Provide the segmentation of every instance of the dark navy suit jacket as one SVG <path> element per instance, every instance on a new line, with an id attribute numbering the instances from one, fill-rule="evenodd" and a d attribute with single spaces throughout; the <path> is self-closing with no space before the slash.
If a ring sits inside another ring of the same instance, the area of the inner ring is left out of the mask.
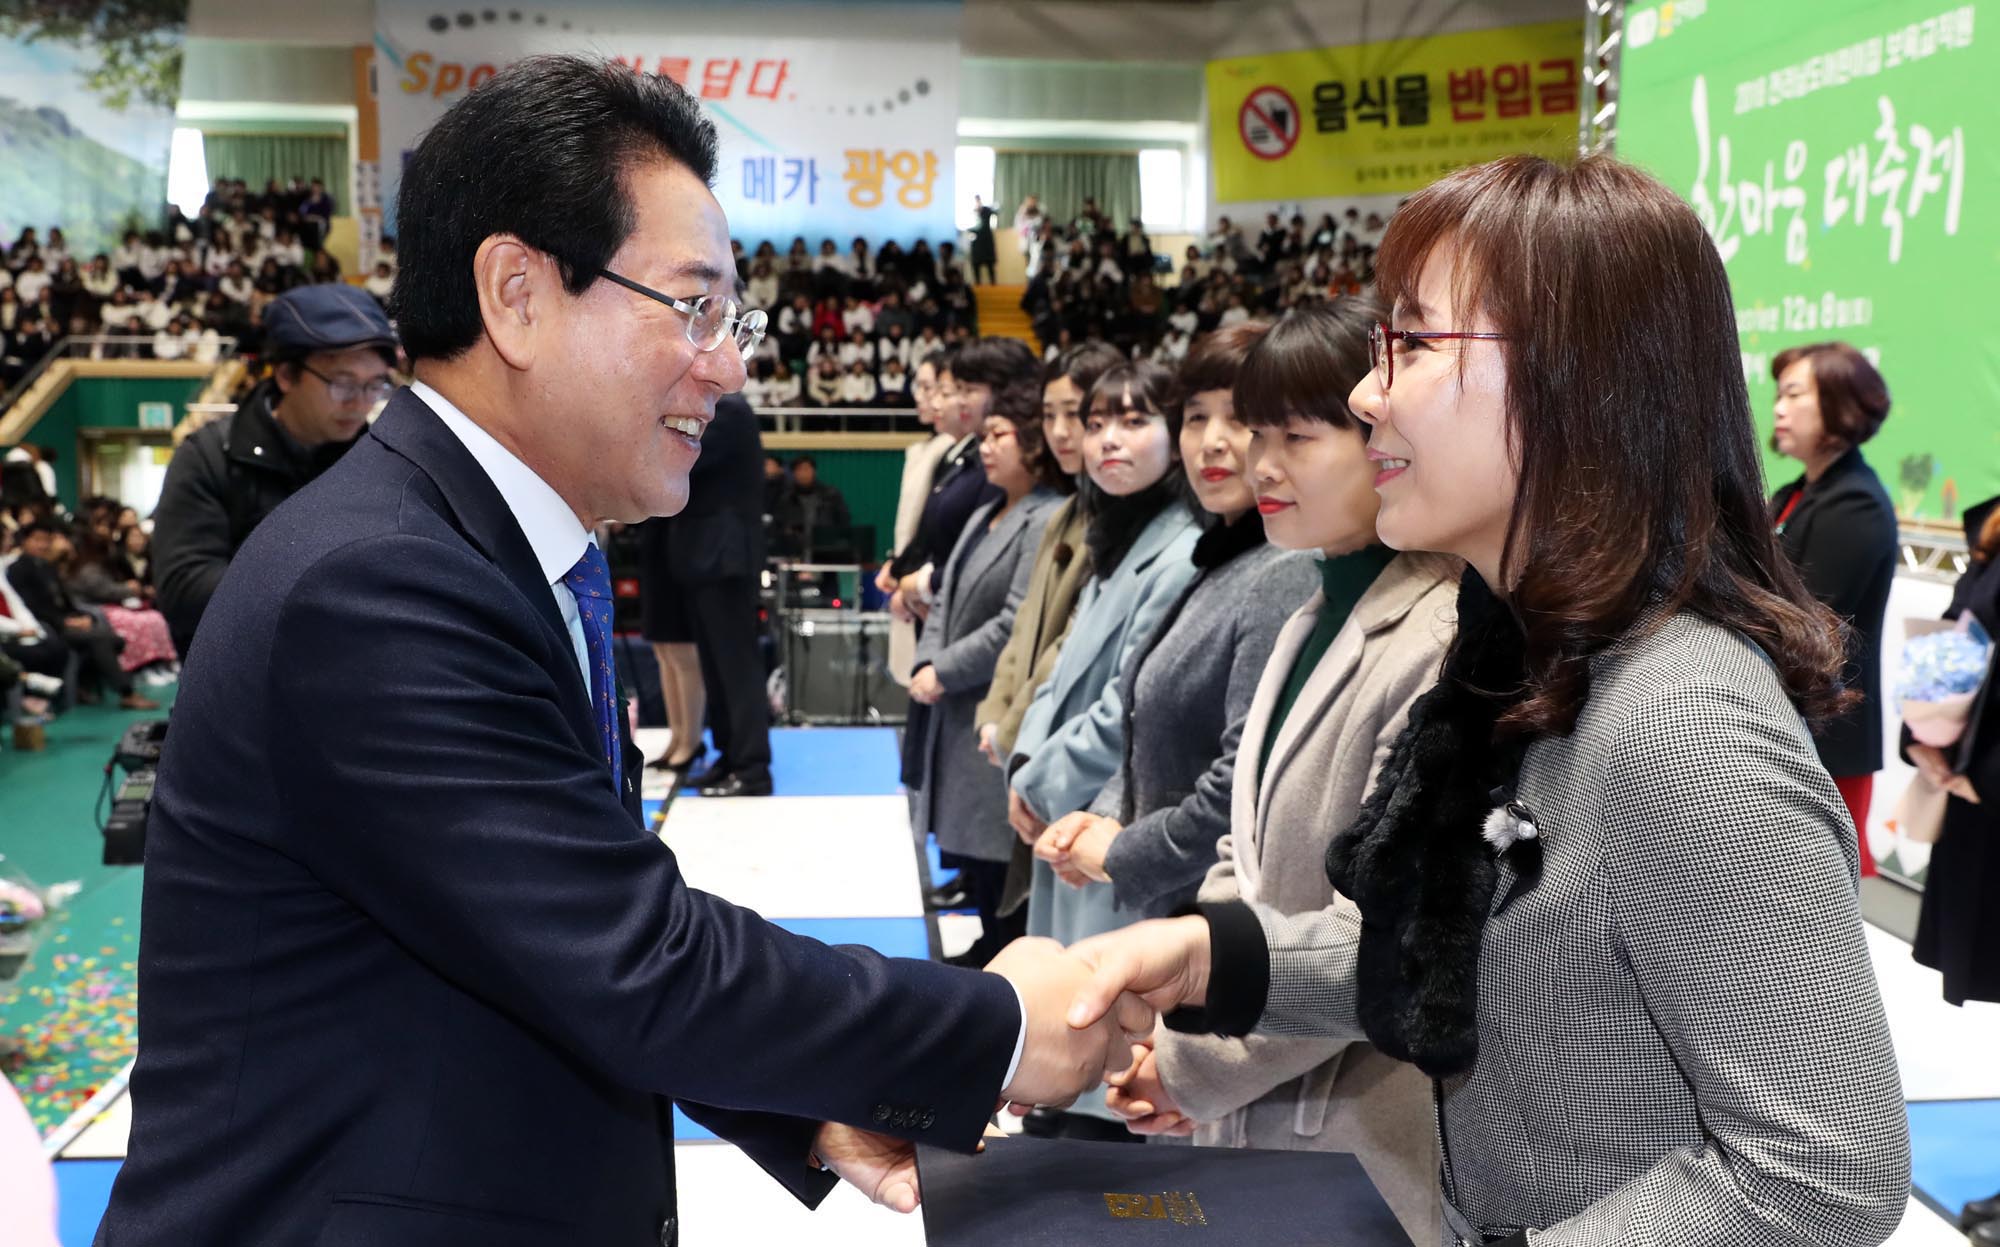
<path id="1" fill-rule="evenodd" d="M 1003 979 L 811 942 L 684 884 L 672 853 L 641 825 L 636 791 L 614 792 L 569 636 L 525 537 L 485 472 L 422 401 L 404 391 L 338 466 L 275 511 L 233 560 L 189 656 L 161 767 L 145 868 L 132 1144 L 97 1241 L 109 1247 L 648 1245 L 671 1240 L 675 1226 L 670 1100 L 741 1148 L 809 1205 L 832 1185 L 805 1162 L 816 1121 L 835 1120 L 970 1151 L 994 1106 L 1021 1020 Z"/>

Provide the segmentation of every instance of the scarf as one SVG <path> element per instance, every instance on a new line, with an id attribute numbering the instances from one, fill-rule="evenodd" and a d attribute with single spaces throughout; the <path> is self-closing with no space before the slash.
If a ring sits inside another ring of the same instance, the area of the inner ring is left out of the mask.
<path id="1" fill-rule="evenodd" d="M 1136 493 L 1121 498 L 1093 488 L 1086 540 L 1093 575 L 1101 579 L 1109 577 L 1153 519 L 1168 506 L 1182 504 L 1173 478 L 1180 472 L 1177 464 L 1158 482 Z"/>
<path id="2" fill-rule="evenodd" d="M 1495 739 L 1498 718 L 1523 697 L 1523 634 L 1510 609 L 1469 569 L 1461 581 L 1458 603 L 1459 634 L 1437 685 L 1417 700 L 1354 824 L 1329 843 L 1325 866 L 1332 885 L 1355 902 L 1363 918 L 1357 961 L 1357 1012 L 1366 1036 L 1381 1050 L 1439 1079 L 1469 1070 L 1477 1057 L 1477 982 L 1481 943 L 1503 854 L 1521 877 L 1510 900 L 1539 880 L 1541 843 L 1530 814 L 1512 796 L 1529 738 Z"/>

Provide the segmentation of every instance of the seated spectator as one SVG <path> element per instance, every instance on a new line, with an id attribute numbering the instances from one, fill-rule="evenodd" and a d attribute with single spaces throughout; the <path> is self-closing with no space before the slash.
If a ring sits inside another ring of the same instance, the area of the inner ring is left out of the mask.
<path id="1" fill-rule="evenodd" d="M 151 536 L 143 525 L 138 521 L 136 512 L 128 509 L 120 518 L 111 565 L 112 571 L 119 579 L 136 583 L 142 591 L 141 596 L 150 601 L 154 592 L 152 571 Z M 123 516 L 131 516 L 129 524 Z"/>
<path id="2" fill-rule="evenodd" d="M 875 353 L 878 363 L 884 366 L 893 358 L 901 361 L 907 370 L 911 362 L 912 342 L 908 339 L 900 322 L 891 322 L 884 336 L 875 342 Z"/>
<path id="3" fill-rule="evenodd" d="M 251 301 L 255 288 L 254 283 L 248 275 L 243 262 L 239 259 L 231 261 L 218 285 L 218 291 L 224 298 L 237 305 L 246 305 Z"/>
<path id="4" fill-rule="evenodd" d="M 149 334 L 164 329 L 172 319 L 173 310 L 156 292 L 149 290 L 142 292 L 129 310 L 132 317 L 137 319 L 143 332 Z"/>
<path id="5" fill-rule="evenodd" d="M 849 334 L 859 331 L 865 334 L 873 334 L 875 327 L 875 312 L 866 302 L 851 296 L 845 300 L 845 305 L 841 315 L 843 332 Z"/>
<path id="6" fill-rule="evenodd" d="M 933 325 L 926 325 L 920 328 L 911 345 L 910 358 L 917 361 L 922 361 L 945 349 L 945 344 L 937 327 Z"/>
<path id="7" fill-rule="evenodd" d="M 843 319 L 840 301 L 832 297 L 821 297 L 815 305 L 812 326 L 813 333 L 816 337 L 829 328 L 837 338 L 844 337 L 847 332 Z"/>
<path id="8" fill-rule="evenodd" d="M 0 657 L 15 664 L 24 672 L 21 681 L 23 693 L 52 699 L 73 692 L 66 682 L 74 679 L 74 661 L 67 646 L 42 626 L 6 575 L 18 555 L 13 528 L 0 523 Z"/>
<path id="9" fill-rule="evenodd" d="M 186 338 L 187 321 L 182 317 L 161 328 L 153 335 L 152 354 L 154 358 L 162 360 L 177 360 L 185 358 L 189 352 L 190 344 Z"/>
<path id="10" fill-rule="evenodd" d="M 749 278 L 745 285 L 745 300 L 748 307 L 770 310 L 778 307 L 778 278 L 769 261 L 760 258 L 752 261 Z"/>
<path id="11" fill-rule="evenodd" d="M 857 327 L 851 331 L 846 342 L 841 344 L 838 351 L 838 358 L 842 368 L 851 368 L 857 364 L 862 364 L 872 373 L 877 365 L 877 356 L 866 330 Z"/>
<path id="12" fill-rule="evenodd" d="M 123 642 L 117 661 L 126 674 L 135 674 L 150 668 L 161 668 L 165 674 L 177 669 L 178 657 L 164 616 L 151 606 L 145 590 L 106 536 L 88 528 L 77 531 L 63 571 L 63 584 L 75 603 L 85 609 L 95 609 Z"/>
<path id="13" fill-rule="evenodd" d="M 843 344 L 836 335 L 836 330 L 830 327 L 821 327 L 817 333 L 817 338 L 807 349 L 805 358 L 808 365 L 815 368 L 824 360 L 832 360 L 838 367 Z"/>
<path id="14" fill-rule="evenodd" d="M 316 251 L 322 247 L 332 218 L 336 212 L 336 203 L 325 187 L 321 179 L 313 179 L 307 194 L 300 204 L 298 211 L 302 221 L 307 226 L 305 244 Z"/>
<path id="15" fill-rule="evenodd" d="M 329 250 L 320 250 L 314 255 L 309 272 L 309 277 L 312 283 L 319 284 L 338 282 L 342 280 L 342 272 L 340 264 Z"/>
<path id="16" fill-rule="evenodd" d="M 871 332 L 881 336 L 888 336 L 893 329 L 905 336 L 914 329 L 915 319 L 906 305 L 902 293 L 896 290 L 891 290 L 884 295 L 881 305 L 874 313 Z"/>
<path id="17" fill-rule="evenodd" d="M 388 260 L 376 260 L 376 269 L 362 285 L 362 289 L 372 295 L 378 304 L 388 305 L 388 293 L 396 287 L 396 271 L 388 266 Z"/>
<path id="18" fill-rule="evenodd" d="M 885 358 L 881 372 L 877 378 L 878 392 L 877 402 L 883 407 L 908 407 L 914 405 L 909 391 L 910 375 L 901 357 L 891 354 Z"/>
<path id="19" fill-rule="evenodd" d="M 805 387 L 810 406 L 828 408 L 837 406 L 842 402 L 843 382 L 836 354 L 826 353 L 820 355 L 814 363 Z"/>
<path id="20" fill-rule="evenodd" d="M 1153 351 L 1151 356 L 1154 361 L 1168 367 L 1177 367 L 1186 356 L 1191 344 L 1190 335 L 1176 326 L 1170 328 Z"/>
<path id="21" fill-rule="evenodd" d="M 776 315 L 776 335 L 779 339 L 781 355 L 786 361 L 803 359 L 811 341 L 815 336 L 813 308 L 808 294 L 800 293 L 793 296 L 789 304 Z"/>
<path id="22" fill-rule="evenodd" d="M 29 262 L 15 279 L 15 291 L 22 302 L 31 304 L 38 301 L 43 291 L 47 289 L 53 279 L 43 259 L 38 255 Z"/>
<path id="23" fill-rule="evenodd" d="M 761 411 L 767 406 L 766 391 L 766 364 L 759 359 L 746 362 L 746 378 L 739 392 L 743 399 L 755 410 Z"/>
<path id="24" fill-rule="evenodd" d="M 1250 317 L 1242 296 L 1237 294 L 1228 295 L 1227 305 L 1218 322 L 1222 328 L 1247 321 Z"/>
<path id="25" fill-rule="evenodd" d="M 802 395 L 802 384 L 798 376 L 793 373 L 788 363 L 781 359 L 775 364 L 772 374 L 766 382 L 764 393 L 766 405 L 772 408 L 799 405 Z"/>
<path id="26" fill-rule="evenodd" d="M 119 653 L 124 643 L 103 616 L 86 610 L 66 589 L 52 560 L 60 548 L 61 530 L 53 521 L 41 520 L 24 527 L 18 537 L 21 552 L 7 569 L 8 581 L 43 630 L 62 641 L 80 662 L 79 699 L 89 705 L 101 700 L 106 686 L 119 696 L 121 709 L 155 711 L 159 704 L 137 693 L 131 677 L 120 664 Z"/>
<path id="27" fill-rule="evenodd" d="M 857 357 L 849 366 L 841 381 L 840 398 L 844 405 L 855 407 L 873 406 L 878 394 L 878 389 L 870 362 Z"/>

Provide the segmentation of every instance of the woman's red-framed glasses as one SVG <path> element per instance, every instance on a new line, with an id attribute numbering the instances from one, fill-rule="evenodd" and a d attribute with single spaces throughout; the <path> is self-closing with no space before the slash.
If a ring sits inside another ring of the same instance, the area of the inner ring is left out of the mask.
<path id="1" fill-rule="evenodd" d="M 1393 381 L 1394 361 L 1393 344 L 1400 340 L 1433 341 L 1444 340 L 1506 340 L 1508 335 L 1496 333 L 1439 331 L 1393 330 L 1385 322 L 1377 322 L 1370 328 L 1369 339 L 1370 363 L 1377 375 L 1384 393 L 1390 389 Z"/>

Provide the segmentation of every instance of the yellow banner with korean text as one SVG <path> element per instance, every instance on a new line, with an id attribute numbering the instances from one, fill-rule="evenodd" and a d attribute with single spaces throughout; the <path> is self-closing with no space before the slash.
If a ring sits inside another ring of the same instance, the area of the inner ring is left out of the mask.
<path id="1" fill-rule="evenodd" d="M 1580 19 L 1209 61 L 1207 75 L 1215 197 L 1219 203 L 1298 200 L 1412 192 L 1455 168 L 1522 151 L 1554 156 L 1575 152 L 1582 92 Z"/>

